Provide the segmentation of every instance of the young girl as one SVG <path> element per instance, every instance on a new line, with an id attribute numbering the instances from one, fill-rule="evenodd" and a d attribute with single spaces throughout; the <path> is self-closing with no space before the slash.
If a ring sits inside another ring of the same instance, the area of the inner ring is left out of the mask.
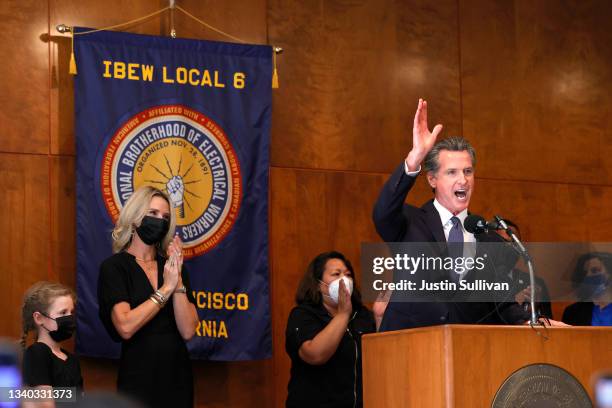
<path id="1" fill-rule="evenodd" d="M 22 310 L 23 334 L 21 343 L 24 348 L 29 331 L 35 331 L 36 341 L 25 350 L 23 360 L 23 381 L 26 386 L 45 389 L 53 387 L 77 387 L 75 394 L 79 394 L 83 384 L 79 362 L 76 356 L 60 347 L 60 342 L 71 338 L 76 328 L 74 312 L 76 297 L 72 289 L 58 283 L 38 282 L 29 288 L 25 294 Z"/>

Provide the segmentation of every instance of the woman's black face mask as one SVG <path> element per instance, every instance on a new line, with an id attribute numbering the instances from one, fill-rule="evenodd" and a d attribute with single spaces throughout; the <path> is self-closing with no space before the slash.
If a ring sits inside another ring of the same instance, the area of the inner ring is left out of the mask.
<path id="1" fill-rule="evenodd" d="M 161 242 L 167 233 L 169 228 L 169 223 L 167 219 L 149 216 L 145 216 L 142 221 L 140 226 L 135 229 L 138 235 L 143 242 L 148 245 L 153 245 Z"/>

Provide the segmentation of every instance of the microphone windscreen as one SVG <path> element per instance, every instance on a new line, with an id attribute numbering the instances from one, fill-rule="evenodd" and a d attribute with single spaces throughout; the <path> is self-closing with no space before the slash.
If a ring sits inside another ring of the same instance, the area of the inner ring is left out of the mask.
<path id="1" fill-rule="evenodd" d="M 466 218 L 464 222 L 464 228 L 469 232 L 473 234 L 477 234 L 485 232 L 486 221 L 483 217 L 473 214 L 469 214 Z"/>

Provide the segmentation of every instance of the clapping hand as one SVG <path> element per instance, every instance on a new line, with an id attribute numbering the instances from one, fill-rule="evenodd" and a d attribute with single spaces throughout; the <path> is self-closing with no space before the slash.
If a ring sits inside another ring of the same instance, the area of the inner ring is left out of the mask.
<path id="1" fill-rule="evenodd" d="M 177 234 L 168 247 L 167 253 L 168 257 L 164 267 L 164 276 L 163 274 L 165 294 L 170 294 L 174 292 L 177 287 L 182 286 L 181 271 L 183 262 L 182 247 L 182 243 Z"/>
<path id="2" fill-rule="evenodd" d="M 175 290 L 178 284 L 179 276 L 179 268 L 177 258 L 174 254 L 167 259 L 164 268 L 163 278 L 164 282 L 162 289 L 163 294 L 167 297 L 171 295 Z"/>
<path id="3" fill-rule="evenodd" d="M 179 272 L 181 271 L 183 262 L 183 257 L 182 250 L 183 244 L 177 233 L 172 240 L 169 245 L 167 251 L 167 257 L 170 258 L 174 254 L 177 258 L 179 268 Z"/>

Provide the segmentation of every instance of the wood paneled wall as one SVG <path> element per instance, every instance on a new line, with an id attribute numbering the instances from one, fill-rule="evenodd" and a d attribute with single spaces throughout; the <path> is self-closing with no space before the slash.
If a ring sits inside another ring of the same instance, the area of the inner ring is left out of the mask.
<path id="1" fill-rule="evenodd" d="M 239 2 L 179 0 L 178 4 L 217 27 L 251 42 L 276 44 L 286 50 L 278 59 L 281 87 L 274 92 L 270 183 L 271 293 L 274 345 L 273 360 L 235 363 L 194 362 L 198 407 L 240 407 L 283 406 L 290 363 L 284 352 L 284 327 L 298 281 L 311 257 L 332 247 L 344 252 L 358 265 L 360 243 L 378 240 L 369 215 L 382 183 L 410 148 L 412 120 L 418 97 L 428 98 L 431 123 L 444 123 L 443 135 L 464 135 L 472 141 L 478 152 L 476 192 L 471 210 L 489 216 L 498 212 L 516 221 L 529 241 L 611 241 L 612 221 L 608 208 L 612 202 L 612 153 L 610 115 L 612 111 L 612 30 L 612 4 L 604 0 L 594 1 L 420 0 L 320 0 L 316 1 L 246 0 Z M 165 6 L 166 1 L 148 0 L 6 0 L 0 3 L 0 48 L 4 63 L 0 64 L 0 182 L 1 194 L 0 285 L 5 294 L 0 299 L 0 335 L 18 337 L 20 296 L 29 285 L 43 278 L 75 285 L 75 162 L 72 79 L 67 73 L 70 42 L 53 29 L 58 23 L 98 27 L 133 19 Z M 87 389 L 113 388 L 116 367 L 113 362 L 85 358 L 83 368 Z M 224 39 L 177 14 L 178 36 L 217 40 Z M 128 31 L 163 35 L 169 30 L 167 14 L 130 27 Z M 431 194 L 421 179 L 410 201 L 418 205 Z"/>

